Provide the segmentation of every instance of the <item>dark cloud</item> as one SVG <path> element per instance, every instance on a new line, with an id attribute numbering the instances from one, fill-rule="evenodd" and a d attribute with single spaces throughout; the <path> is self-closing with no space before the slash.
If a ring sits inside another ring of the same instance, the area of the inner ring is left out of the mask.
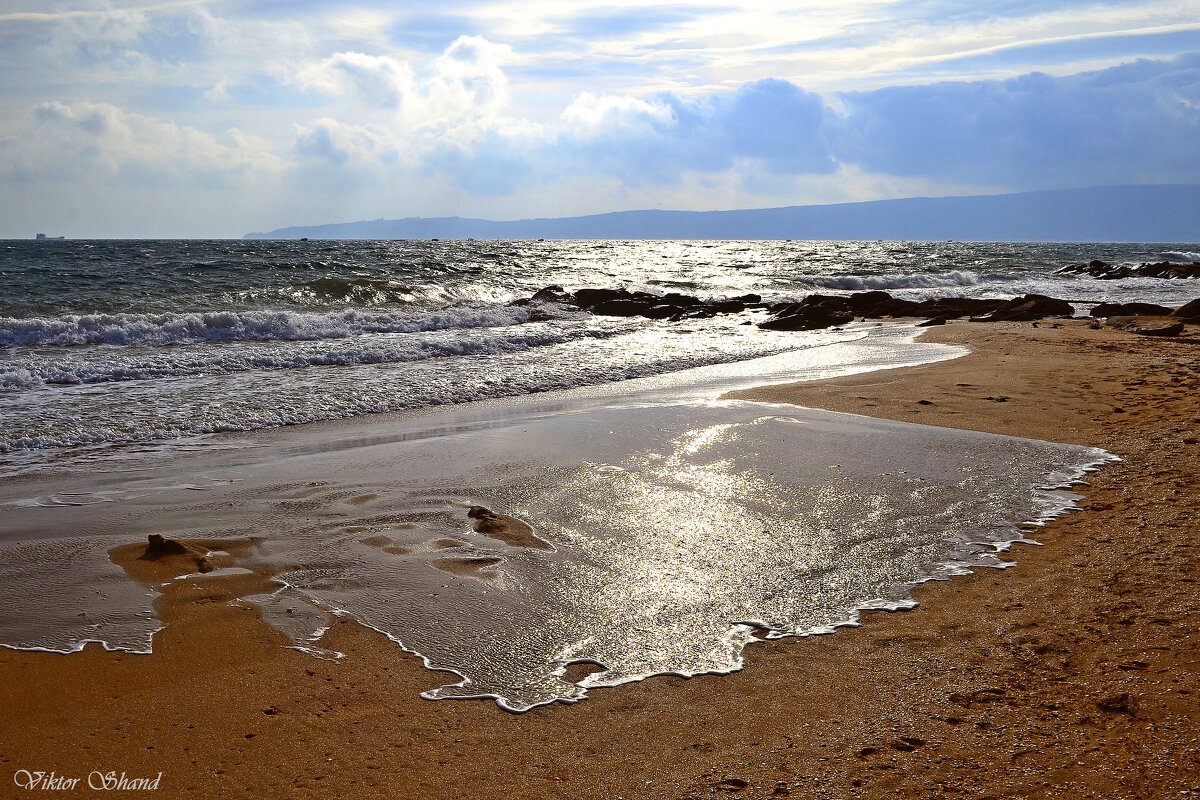
<path id="1" fill-rule="evenodd" d="M 502 195 L 565 176 L 601 175 L 638 188 L 678 185 L 688 173 L 713 174 L 733 170 L 760 183 L 802 175 L 830 175 L 842 164 L 868 173 L 1017 190 L 1128 183 L 1200 182 L 1200 53 L 1167 61 L 1138 61 L 1109 69 L 1063 77 L 1032 73 L 1006 80 L 940 83 L 844 94 L 837 112 L 820 97 L 784 80 L 768 79 L 694 98 L 666 92 L 646 98 L 583 95 L 566 113 L 559 134 L 537 141 L 492 136 L 465 148 L 443 148 L 431 164 L 473 194 Z"/>
<path id="2" fill-rule="evenodd" d="M 1033 73 L 1002 81 L 961 82 L 890 88 L 843 95 L 847 113 L 827 133 L 837 157 L 874 172 L 1008 186 L 1022 189 L 1132 182 L 1183 182 L 1200 180 L 1200 54 L 1165 61 L 1141 61 L 1105 70 L 1064 77 Z"/>

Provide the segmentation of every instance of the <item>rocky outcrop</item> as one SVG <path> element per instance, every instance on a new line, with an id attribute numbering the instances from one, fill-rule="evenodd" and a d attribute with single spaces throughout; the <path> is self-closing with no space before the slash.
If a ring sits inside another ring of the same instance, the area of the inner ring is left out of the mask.
<path id="1" fill-rule="evenodd" d="M 1174 310 L 1171 315 L 1187 322 L 1200 323 L 1200 297 L 1187 303 Z"/>
<path id="2" fill-rule="evenodd" d="M 1070 274 L 1087 275 L 1104 280 L 1110 280 L 1139 277 L 1176 279 L 1187 278 L 1200 278 L 1200 263 L 1163 261 L 1154 263 L 1144 263 L 1137 266 L 1115 265 L 1099 260 L 1093 260 L 1086 264 L 1071 265 L 1058 270 L 1058 274 Z"/>
<path id="3" fill-rule="evenodd" d="M 735 297 L 704 300 L 697 297 L 678 293 L 659 295 L 642 291 L 631 291 L 623 289 L 585 288 L 572 293 L 566 291 L 560 286 L 551 286 L 541 289 L 530 298 L 514 301 L 515 306 L 531 306 L 548 302 L 580 308 L 595 314 L 610 316 L 640 316 L 655 319 L 671 319 L 702 318 L 724 313 L 739 313 L 748 309 L 765 308 L 759 295 L 749 294 Z M 539 319 L 535 309 L 533 319 Z"/>
<path id="4" fill-rule="evenodd" d="M 1019 298 L 1014 298 L 988 314 L 974 319 L 978 321 L 1032 321 L 1052 317 L 1071 317 L 1075 309 L 1066 301 L 1038 294 L 1030 294 Z"/>
<path id="5" fill-rule="evenodd" d="M 939 321 L 968 317 L 980 321 L 1027 321 L 1073 315 L 1074 308 L 1064 300 L 1033 294 L 1007 300 L 957 297 L 934 298 L 918 301 L 896 298 L 883 291 L 867 291 L 842 296 L 813 294 L 794 302 L 764 303 L 758 294 L 749 294 L 726 298 L 703 299 L 679 293 L 659 295 L 642 291 L 589 288 L 568 292 L 559 285 L 541 289 L 530 298 L 515 301 L 514 305 L 531 307 L 531 319 L 541 319 L 544 312 L 540 304 L 552 303 L 580 308 L 595 314 L 622 317 L 640 317 L 678 321 L 753 310 L 767 310 L 771 317 L 757 324 L 763 329 L 797 331 L 821 329 L 846 324 L 860 317 L 870 319 L 916 317 Z"/>
<path id="6" fill-rule="evenodd" d="M 1171 317 L 1157 316 L 1114 316 L 1107 319 L 1108 326 L 1141 335 L 1167 337 L 1180 335 L 1185 330 L 1185 322 Z"/>
<path id="7" fill-rule="evenodd" d="M 1093 308 L 1090 312 L 1091 317 L 1103 318 L 1121 316 L 1159 316 L 1171 314 L 1173 309 L 1160 305 L 1148 303 L 1132 302 L 1134 303 L 1102 303 Z"/>
<path id="8" fill-rule="evenodd" d="M 798 331 L 821 329 L 846 324 L 854 320 L 856 315 L 846 298 L 817 295 L 811 295 L 800 302 L 773 306 L 774 317 L 758 325 L 762 329 Z"/>

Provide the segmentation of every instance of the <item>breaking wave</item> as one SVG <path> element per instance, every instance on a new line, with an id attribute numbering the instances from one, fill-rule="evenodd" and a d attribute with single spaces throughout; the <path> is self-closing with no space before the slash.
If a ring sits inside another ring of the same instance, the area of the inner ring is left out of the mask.
<path id="1" fill-rule="evenodd" d="M 240 372 L 265 369 L 294 369 L 319 366 L 342 366 L 415 362 L 438 358 L 490 355 L 519 352 L 568 342 L 580 338 L 609 338 L 627 332 L 628 324 L 602 328 L 574 322 L 555 327 L 537 323 L 509 330 L 439 331 L 282 345 L 253 343 L 242 346 L 212 348 L 178 347 L 126 355 L 129 351 L 116 351 L 109 357 L 80 353 L 28 358 L 7 367 L 0 363 L 0 391 L 33 389 L 45 385 L 72 385 Z"/>
<path id="2" fill-rule="evenodd" d="M 1001 276 L 987 276 L 983 278 L 974 272 L 966 271 L 952 271 L 938 274 L 918 273 L 883 275 L 845 275 L 812 277 L 807 279 L 816 285 L 830 289 L 857 290 L 883 290 L 909 288 L 929 288 L 975 286 L 983 280 L 1002 280 Z"/>
<path id="3" fill-rule="evenodd" d="M 65 346 L 88 345 L 155 346 L 212 342 L 254 341 L 300 341 L 344 338 L 375 333 L 406 333 L 426 331 L 510 326 L 530 321 L 532 311 L 527 307 L 499 306 L 463 306 L 424 312 L 370 312 L 354 309 L 323 313 L 279 311 L 218 311 L 202 313 L 147 315 L 71 315 L 49 318 L 0 318 L 0 346 Z"/>

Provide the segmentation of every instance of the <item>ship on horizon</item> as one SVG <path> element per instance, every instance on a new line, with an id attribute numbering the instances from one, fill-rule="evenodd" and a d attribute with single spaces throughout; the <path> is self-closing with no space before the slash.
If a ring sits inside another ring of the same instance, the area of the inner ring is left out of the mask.
<path id="1" fill-rule="evenodd" d="M 37 233 L 35 237 L 36 241 L 56 241 L 65 240 L 65 236 L 62 235 L 58 236 L 48 236 L 43 233 Z"/>

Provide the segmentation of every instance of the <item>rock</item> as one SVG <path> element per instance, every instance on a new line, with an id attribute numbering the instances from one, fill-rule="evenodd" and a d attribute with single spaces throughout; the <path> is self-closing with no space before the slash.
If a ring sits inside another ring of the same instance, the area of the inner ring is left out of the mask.
<path id="1" fill-rule="evenodd" d="M 758 305 L 762 305 L 762 299 L 760 295 L 752 293 L 750 293 L 739 296 L 729 299 L 740 302 L 747 306 Z"/>
<path id="2" fill-rule="evenodd" d="M 1174 310 L 1171 315 L 1189 322 L 1200 322 L 1200 297 L 1187 303 Z"/>
<path id="3" fill-rule="evenodd" d="M 207 573 L 219 569 L 229 568 L 235 566 L 236 562 L 232 555 L 223 551 L 214 551 L 208 553 L 197 561 L 198 572 Z"/>
<path id="4" fill-rule="evenodd" d="M 149 534 L 147 549 L 140 559 L 149 560 L 157 560 L 166 556 L 187 554 L 191 552 L 185 545 L 175 540 L 166 538 L 158 534 Z"/>
<path id="5" fill-rule="evenodd" d="M 1110 696 L 1097 701 L 1097 707 L 1102 711 L 1106 713 L 1122 713 L 1133 716 L 1135 709 L 1135 700 L 1127 693 L 1122 693 Z"/>
<path id="6" fill-rule="evenodd" d="M 702 305 L 704 303 L 699 298 L 679 293 L 669 293 L 659 298 L 659 302 L 663 304 L 678 307 L 693 307 Z"/>
<path id="7" fill-rule="evenodd" d="M 741 791 L 749 786 L 749 782 L 739 778 L 728 778 L 719 782 L 716 786 L 717 789 L 724 791 Z"/>
<path id="8" fill-rule="evenodd" d="M 1158 316 L 1172 314 L 1172 308 L 1150 303 L 1133 302 L 1131 303 L 1102 303 L 1093 308 L 1089 314 L 1093 317 L 1134 316 Z"/>
<path id="9" fill-rule="evenodd" d="M 562 286 L 554 285 L 542 289 L 535 293 L 530 299 L 536 301 L 560 301 L 564 298 L 570 298 Z"/>
<path id="10" fill-rule="evenodd" d="M 912 752 L 926 744 L 924 740 L 917 737 L 902 737 L 891 743 L 891 747 L 896 750 L 903 752 Z"/>
<path id="11" fill-rule="evenodd" d="M 1116 316 L 1107 318 L 1107 326 L 1142 335 L 1167 337 L 1180 335 L 1184 330 L 1186 322 L 1170 317 L 1143 317 Z"/>
<path id="12" fill-rule="evenodd" d="M 956 318 L 968 316 L 979 316 L 993 312 L 1004 307 L 1008 301 L 993 299 L 961 298 L 936 298 L 918 303 L 913 310 L 915 315 L 921 315 L 933 317 Z"/>
<path id="13" fill-rule="evenodd" d="M 475 532 L 502 542 L 510 546 L 548 550 L 554 550 L 550 544 L 536 535 L 530 526 L 517 518 L 494 512 L 482 506 L 471 506 L 468 511 L 468 517 L 474 521 L 472 528 Z"/>
<path id="14" fill-rule="evenodd" d="M 923 316 L 917 309 L 919 305 L 917 302 L 895 298 L 890 298 L 884 301 L 868 312 L 864 312 L 864 316 L 875 317 L 888 317 Z"/>
<path id="15" fill-rule="evenodd" d="M 562 304 L 573 304 L 573 297 L 560 286 L 550 286 L 539 290 L 529 298 L 523 298 L 513 301 L 510 305 L 523 307 L 528 306 L 536 302 L 550 302 Z M 535 312 L 530 321 L 538 321 L 548 318 Z"/>
<path id="16" fill-rule="evenodd" d="M 1086 264 L 1071 265 L 1058 270 L 1058 274 L 1082 274 L 1106 280 L 1122 279 L 1132 277 L 1142 277 L 1172 279 L 1189 279 L 1200 278 L 1200 263 L 1190 262 L 1185 263 L 1166 261 L 1151 263 L 1144 263 L 1134 267 L 1109 264 L 1098 260 L 1094 260 Z"/>
<path id="17" fill-rule="evenodd" d="M 874 312 L 877 307 L 894 299 L 886 292 L 877 290 L 865 292 L 854 293 L 845 298 L 850 310 L 859 315 L 875 315 Z"/>
<path id="18" fill-rule="evenodd" d="M 641 314 L 651 319 L 670 319 L 674 317 L 679 313 L 678 309 L 672 306 L 659 304 L 652 306 Z"/>
<path id="19" fill-rule="evenodd" d="M 985 316 L 972 318 L 976 321 L 1033 321 L 1052 316 L 1072 316 L 1075 309 L 1065 301 L 1043 295 L 1030 294 L 1019 298 L 1014 298 Z"/>
<path id="20" fill-rule="evenodd" d="M 1081 264 L 1071 265 L 1058 270 L 1058 274 L 1071 274 L 1088 275 L 1102 279 L 1118 279 L 1128 277 L 1132 274 L 1132 268 L 1123 266 L 1116 266 L 1094 258 L 1088 264 Z"/>
<path id="21" fill-rule="evenodd" d="M 613 316 L 645 316 L 654 307 L 649 302 L 627 299 L 612 299 L 598 302 L 588 308 L 593 314 Z"/>
<path id="22" fill-rule="evenodd" d="M 945 325 L 948 321 L 943 317 L 936 317 L 925 321 L 918 323 L 917 327 L 928 327 Z"/>
<path id="23" fill-rule="evenodd" d="M 853 322 L 855 315 L 844 299 L 819 295 L 811 295 L 799 304 L 787 304 L 779 310 L 774 318 L 758 324 L 761 329 L 797 331 L 821 329 Z"/>
<path id="24" fill-rule="evenodd" d="M 574 303 L 583 308 L 590 309 L 597 304 L 610 301 L 634 299 L 630 292 L 619 289 L 606 289 L 584 288 L 574 293 Z"/>
<path id="25" fill-rule="evenodd" d="M 1200 263 L 1193 262 L 1181 263 L 1165 261 L 1151 264 L 1142 264 L 1133 270 L 1138 276 L 1145 277 L 1176 279 L 1183 278 L 1192 279 L 1200 277 Z"/>

